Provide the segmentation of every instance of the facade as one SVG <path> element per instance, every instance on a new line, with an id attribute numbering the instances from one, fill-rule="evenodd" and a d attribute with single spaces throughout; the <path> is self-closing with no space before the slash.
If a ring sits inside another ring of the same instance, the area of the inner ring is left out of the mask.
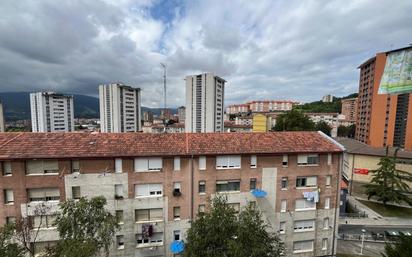
<path id="1" fill-rule="evenodd" d="M 255 114 L 254 116 L 253 114 L 252 127 L 253 127 L 252 131 L 255 132 L 266 132 L 270 130 L 271 129 L 270 124 L 271 126 L 270 120 L 266 115 L 262 114 Z"/>
<path id="2" fill-rule="evenodd" d="M 4 114 L 3 105 L 0 101 L 0 132 L 5 132 L 5 123 Z"/>
<path id="3" fill-rule="evenodd" d="M 334 96 L 329 94 L 322 97 L 322 102 L 329 103 L 333 102 L 334 98 Z"/>
<path id="4" fill-rule="evenodd" d="M 249 112 L 250 111 L 250 107 L 249 104 L 232 104 L 234 105 L 229 105 L 226 109 L 226 114 L 245 114 Z"/>
<path id="5" fill-rule="evenodd" d="M 224 132 L 224 90 L 225 80 L 211 73 L 205 73 L 203 74 L 195 75 L 186 77 L 186 104 L 185 127 L 186 132 Z"/>
<path id="6" fill-rule="evenodd" d="M 348 99 L 344 99 L 340 102 L 342 103 L 341 110 L 341 114 L 345 116 L 345 119 L 352 122 L 356 122 L 358 107 L 358 98 L 352 98 Z"/>
<path id="7" fill-rule="evenodd" d="M 372 178 L 370 171 L 377 169 L 381 158 L 386 155 L 386 150 L 384 147 L 378 148 L 372 147 L 366 144 L 350 138 L 337 138 L 336 140 L 345 147 L 346 151 L 344 154 L 343 162 L 342 177 L 348 184 L 349 193 L 354 196 L 365 197 L 364 185 L 369 184 Z M 408 172 L 412 174 L 412 151 L 406 151 L 400 150 L 397 154 L 396 168 Z M 391 149 L 389 153 L 392 157 L 394 153 L 394 149 Z M 412 188 L 412 182 L 407 182 L 411 188 Z"/>
<path id="8" fill-rule="evenodd" d="M 143 113 L 143 121 L 146 122 L 152 122 L 153 120 L 153 113 L 149 111 L 147 111 Z"/>
<path id="9" fill-rule="evenodd" d="M 186 110 L 185 106 L 179 106 L 177 112 L 178 110 L 178 121 L 179 123 L 183 123 L 184 125 L 185 121 Z"/>
<path id="10" fill-rule="evenodd" d="M 185 125 L 182 123 L 174 123 L 166 126 L 166 129 L 164 124 L 155 124 L 147 122 L 145 122 L 142 128 L 143 133 L 184 133 L 185 131 Z"/>
<path id="11" fill-rule="evenodd" d="M 70 132 L 74 131 L 74 119 L 73 96 L 54 93 L 55 92 L 39 92 L 35 93 L 30 93 L 31 116 L 32 132 Z"/>
<path id="12" fill-rule="evenodd" d="M 383 74 L 386 61 L 387 54 L 403 49 L 398 49 L 389 52 L 377 53 L 375 57 L 371 58 L 359 66 L 360 72 L 359 86 L 358 107 L 355 138 L 358 140 L 374 147 L 380 147 L 393 146 L 403 148 L 408 150 L 412 150 L 412 93 L 395 95 L 378 94 L 379 85 Z"/>
<path id="13" fill-rule="evenodd" d="M 252 125 L 250 124 L 236 124 L 236 122 L 230 121 L 225 121 L 225 131 L 228 132 L 252 132 Z"/>
<path id="14" fill-rule="evenodd" d="M 119 83 L 112 83 L 114 84 L 100 85 L 99 88 L 100 116 L 101 132 L 137 132 L 141 130 L 141 103 L 140 88 L 135 88 Z"/>
<path id="15" fill-rule="evenodd" d="M 180 133 L 170 134 L 118 133 L 0 133 L 0 166 L 2 174 L 0 181 L 1 195 L 0 226 L 22 216 L 32 216 L 32 220 L 37 221 L 34 210 L 40 206 L 48 206 L 46 220 L 52 220 L 59 211 L 58 204 L 66 199 L 104 195 L 108 202 L 107 208 L 117 216 L 121 229 L 117 232 L 109 256 L 173 256 L 169 249 L 173 241 L 184 240 L 191 221 L 200 213 L 208 210 L 208 199 L 218 194 L 226 195 L 230 204 L 237 210 L 249 204 L 253 204 L 262 211 L 263 218 L 271 224 L 270 230 L 279 232 L 286 247 L 286 256 L 329 256 L 336 247 L 340 168 L 343 149 L 333 140 L 319 132 L 275 132 L 271 133 Z M 40 231 L 35 247 L 37 254 L 58 237 L 57 231 L 46 221 Z M 262 189 L 268 194 L 263 198 L 256 198 L 250 191 L 255 189 Z"/>
<path id="16" fill-rule="evenodd" d="M 262 112 L 283 111 L 288 111 L 292 110 L 293 106 L 299 104 L 296 102 L 285 100 L 279 100 L 264 101 L 266 100 L 261 101 L 257 100 L 259 101 L 253 101 L 246 103 L 250 106 L 249 107 L 252 112 Z"/>

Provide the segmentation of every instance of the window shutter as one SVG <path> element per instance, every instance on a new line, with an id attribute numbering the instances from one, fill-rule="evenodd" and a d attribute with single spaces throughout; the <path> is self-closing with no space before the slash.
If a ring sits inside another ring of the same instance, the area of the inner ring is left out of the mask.
<path id="1" fill-rule="evenodd" d="M 231 167 L 240 168 L 241 166 L 241 156 L 229 156 L 229 167 Z"/>
<path id="2" fill-rule="evenodd" d="M 44 173 L 43 166 L 43 161 L 31 160 L 30 160 L 26 162 L 26 170 L 27 174 L 42 174 Z"/>
<path id="3" fill-rule="evenodd" d="M 330 165 L 332 164 L 332 155 L 330 152 L 327 157 L 327 164 Z"/>
<path id="4" fill-rule="evenodd" d="M 122 184 L 118 184 L 116 185 L 115 186 L 115 195 L 118 196 L 123 196 L 123 186 Z"/>
<path id="5" fill-rule="evenodd" d="M 44 198 L 45 196 L 45 192 L 41 189 L 30 189 L 29 188 L 28 193 L 29 198 Z"/>
<path id="6" fill-rule="evenodd" d="M 162 166 L 162 158 L 149 158 L 149 162 L 148 166 L 149 164 L 148 170 L 161 170 Z"/>
<path id="7" fill-rule="evenodd" d="M 46 171 L 58 171 L 58 161 L 56 160 L 45 160 L 47 161 L 43 161 L 43 170 Z"/>
<path id="8" fill-rule="evenodd" d="M 120 158 L 116 158 L 115 161 L 115 172 L 120 173 L 122 173 L 122 159 Z"/>
<path id="9" fill-rule="evenodd" d="M 148 159 L 144 158 L 135 158 L 135 171 L 139 172 L 144 171 L 148 171 Z"/>
<path id="10" fill-rule="evenodd" d="M 298 164 L 307 164 L 307 155 L 298 155 L 298 162 L 297 160 Z"/>
<path id="11" fill-rule="evenodd" d="M 176 171 L 180 171 L 181 167 L 180 166 L 180 157 L 174 157 L 174 170 Z"/>
<path id="12" fill-rule="evenodd" d="M 159 220 L 163 219 L 163 209 L 159 208 L 155 209 L 150 209 L 150 220 Z"/>
<path id="13" fill-rule="evenodd" d="M 226 167 L 227 165 L 227 158 L 224 156 L 217 156 L 216 159 L 216 167 L 219 168 Z"/>
<path id="14" fill-rule="evenodd" d="M 60 192 L 58 188 L 46 188 L 48 189 L 44 189 L 45 195 L 47 197 L 60 197 Z"/>
<path id="15" fill-rule="evenodd" d="M 305 201 L 307 200 L 301 199 L 296 199 L 295 204 L 295 209 L 304 209 L 305 207 Z"/>
<path id="16" fill-rule="evenodd" d="M 162 193 L 163 189 L 163 185 L 161 184 L 149 184 L 149 191 L 154 191 L 158 192 L 156 191 L 161 191 Z"/>
<path id="17" fill-rule="evenodd" d="M 251 157 L 251 161 L 250 166 L 254 168 L 257 166 L 257 156 L 256 155 L 252 155 Z"/>
<path id="18" fill-rule="evenodd" d="M 305 178 L 308 180 L 306 180 L 307 182 L 306 186 L 317 186 L 317 177 L 313 176 L 314 177 L 309 177 Z"/>
<path id="19" fill-rule="evenodd" d="M 143 196 L 148 196 L 149 194 L 149 185 L 147 184 L 137 184 L 139 185 L 135 185 L 135 195 L 136 197 Z"/>
<path id="20" fill-rule="evenodd" d="M 206 170 L 206 157 L 204 156 L 200 156 L 199 159 L 199 170 Z"/>
<path id="21" fill-rule="evenodd" d="M 11 162 L 9 161 L 5 161 L 4 163 L 3 161 L 3 165 L 4 171 L 3 169 L 3 174 L 11 174 L 12 172 L 11 166 Z"/>
<path id="22" fill-rule="evenodd" d="M 14 195 L 12 190 L 8 189 L 5 191 L 5 193 L 6 203 L 10 202 L 14 202 Z"/>
<path id="23" fill-rule="evenodd" d="M 75 170 L 80 170 L 79 160 L 78 162 L 78 160 L 74 160 L 73 162 L 72 160 L 72 168 L 73 172 Z"/>

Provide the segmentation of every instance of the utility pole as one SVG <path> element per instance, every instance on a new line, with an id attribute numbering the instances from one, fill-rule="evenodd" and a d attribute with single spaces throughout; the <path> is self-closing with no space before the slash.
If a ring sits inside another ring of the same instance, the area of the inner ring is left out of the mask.
<path id="1" fill-rule="evenodd" d="M 167 72 L 166 74 L 167 68 L 166 64 L 162 63 L 160 63 L 163 68 L 164 72 L 163 78 L 164 90 L 164 100 L 163 117 L 164 131 L 166 131 L 166 117 L 165 119 L 167 105 L 166 104 L 166 92 L 167 94 L 166 87 L 166 78 Z"/>

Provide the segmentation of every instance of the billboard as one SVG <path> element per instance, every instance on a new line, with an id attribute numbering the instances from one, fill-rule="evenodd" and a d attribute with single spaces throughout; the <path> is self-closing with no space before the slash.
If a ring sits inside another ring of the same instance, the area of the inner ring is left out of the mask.
<path id="1" fill-rule="evenodd" d="M 378 94 L 395 94 L 412 93 L 412 48 L 388 53 L 384 71 L 380 84 Z"/>

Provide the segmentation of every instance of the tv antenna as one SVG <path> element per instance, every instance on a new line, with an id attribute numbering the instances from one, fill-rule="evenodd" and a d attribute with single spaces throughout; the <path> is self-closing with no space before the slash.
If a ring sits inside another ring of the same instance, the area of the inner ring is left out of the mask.
<path id="1" fill-rule="evenodd" d="M 165 128 L 164 128 L 166 131 L 166 107 L 167 109 L 166 100 L 166 92 L 167 94 L 166 87 L 166 80 L 167 72 L 167 68 L 166 64 L 162 63 L 160 63 L 163 68 L 164 72 L 163 77 L 164 95 L 164 100 L 163 117 L 163 121 Z"/>

